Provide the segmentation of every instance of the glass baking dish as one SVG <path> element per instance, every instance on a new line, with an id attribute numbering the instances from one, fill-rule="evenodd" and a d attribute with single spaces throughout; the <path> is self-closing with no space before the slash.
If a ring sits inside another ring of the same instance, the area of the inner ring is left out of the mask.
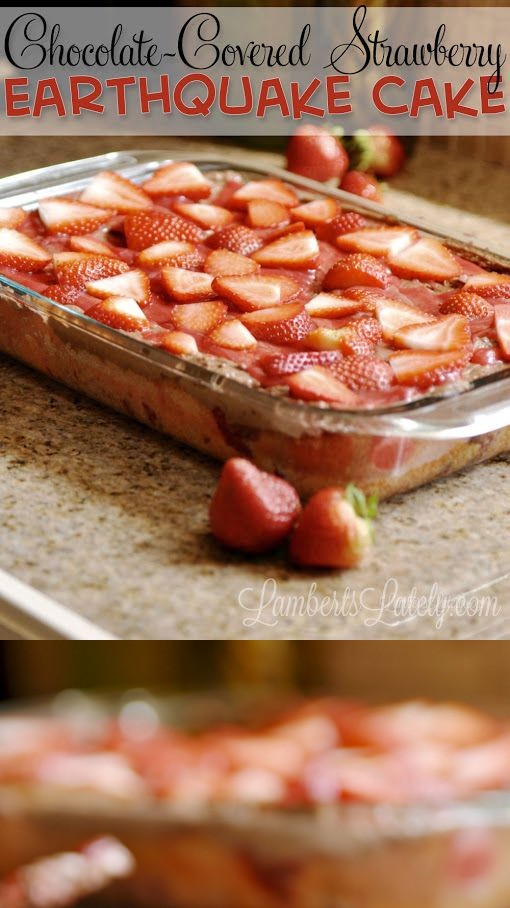
<path id="1" fill-rule="evenodd" d="M 41 856 L 76 847 L 91 836 L 114 834 L 134 853 L 137 865 L 135 876 L 108 894 L 108 907 L 119 908 L 372 908 L 508 908 L 510 897 L 510 791 L 491 792 L 462 802 L 438 802 L 400 806 L 347 803 L 305 808 L 263 807 L 247 803 L 200 806 L 159 801 L 142 795 L 114 796 L 58 786 L 0 783 L 0 875 Z M 116 700 L 86 697 L 76 692 L 34 710 L 8 713 L 6 718 L 51 716 L 71 726 L 75 737 L 96 735 L 103 721 L 121 716 L 149 720 L 154 715 L 178 729 L 196 730 L 264 714 L 261 698 L 239 700 L 217 695 L 157 699 L 139 691 Z M 270 715 L 278 709 L 273 701 Z"/>
<path id="2" fill-rule="evenodd" d="M 226 362 L 211 365 L 172 355 L 136 338 L 122 334 L 0 275 L 0 350 L 79 391 L 221 460 L 236 455 L 249 456 L 261 467 L 287 477 L 304 495 L 328 484 L 353 482 L 382 499 L 510 449 L 510 368 L 479 378 L 450 394 L 368 411 L 340 410 L 279 397 L 251 385 L 245 374 Z M 274 168 L 243 167 L 205 155 L 186 156 L 147 151 L 113 153 L 36 170 L 0 180 L 0 205 L 34 207 L 42 197 L 79 191 L 94 174 L 104 169 L 117 170 L 135 181 L 141 180 L 167 160 L 186 157 L 206 171 L 237 171 L 247 178 L 270 176 L 282 178 L 295 187 L 303 199 L 329 195 L 355 210 L 386 223 L 408 223 L 442 240 L 462 256 L 494 270 L 510 271 L 510 260 L 466 243 L 462 238 L 446 236 L 415 219 L 403 219 L 386 208 Z"/>

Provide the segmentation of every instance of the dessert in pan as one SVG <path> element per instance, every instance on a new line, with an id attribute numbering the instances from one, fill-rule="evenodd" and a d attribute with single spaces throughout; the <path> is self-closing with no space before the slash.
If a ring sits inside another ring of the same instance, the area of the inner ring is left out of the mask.
<path id="1" fill-rule="evenodd" d="M 89 327 L 98 324 L 157 351 L 172 369 L 176 358 L 209 374 L 209 399 L 199 399 L 182 383 L 170 402 L 161 388 L 121 383 L 119 361 L 100 364 L 85 361 L 93 350 L 72 361 L 64 339 L 18 311 L 3 319 L 1 346 L 40 368 L 215 455 L 248 454 L 264 468 L 278 469 L 306 492 L 332 479 L 351 479 L 371 491 L 387 494 L 489 454 L 508 443 L 506 438 L 475 439 L 471 445 L 418 443 L 397 433 L 398 416 L 459 394 L 505 370 L 510 354 L 510 274 L 481 265 L 407 224 L 381 222 L 373 206 L 340 203 L 337 192 L 302 199 L 298 180 L 266 176 L 251 180 L 229 169 L 200 169 L 194 162 L 174 161 L 137 173 L 136 181 L 114 170 L 101 170 L 73 191 L 63 183 L 52 197 L 47 188 L 30 211 L 14 205 L 0 210 L 0 272 L 6 280 L 53 301 L 70 314 L 85 313 Z M 212 400 L 212 386 L 223 378 L 223 400 Z M 370 416 L 375 428 L 366 433 Z"/>
<path id="2" fill-rule="evenodd" d="M 460 705 L 413 702 L 377 707 L 330 698 L 299 702 L 255 723 L 224 722 L 190 732 L 181 724 L 159 723 L 152 708 L 121 709 L 117 715 L 90 708 L 67 719 L 11 714 L 0 721 L 2 756 L 0 760 L 0 832 L 2 836 L 1 872 L 98 836 L 115 835 L 132 852 L 136 865 L 131 875 L 108 890 L 108 904 L 158 908 L 322 906 L 340 904 L 347 906 L 506 906 L 510 892 L 510 871 L 507 858 L 510 839 L 510 728 L 509 723 Z M 188 704 L 190 718 L 201 712 Z"/>

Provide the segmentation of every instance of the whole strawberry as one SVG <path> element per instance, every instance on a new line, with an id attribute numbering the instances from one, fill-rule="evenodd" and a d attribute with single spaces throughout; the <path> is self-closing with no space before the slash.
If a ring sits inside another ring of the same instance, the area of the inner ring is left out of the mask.
<path id="1" fill-rule="evenodd" d="M 345 191 L 357 195 L 374 202 L 382 202 L 383 199 L 381 189 L 377 180 L 374 176 L 357 170 L 351 170 L 346 173 L 341 182 L 340 188 Z"/>
<path id="2" fill-rule="evenodd" d="M 373 127 L 355 132 L 349 144 L 353 165 L 357 170 L 370 172 L 381 178 L 388 178 L 393 176 L 401 170 L 404 164 L 406 156 L 405 150 L 399 138 L 390 130 L 384 127 Z"/>
<path id="3" fill-rule="evenodd" d="M 376 503 L 374 498 L 366 499 L 363 493 L 351 484 L 346 489 L 335 487 L 324 488 L 312 496 L 305 506 L 296 524 L 291 537 L 289 550 L 291 559 L 296 565 L 306 567 L 341 568 L 351 568 L 358 564 L 372 541 L 372 529 L 371 518 L 376 514 Z"/>
<path id="4" fill-rule="evenodd" d="M 303 125 L 298 128 L 290 139 L 287 148 L 287 170 L 318 182 L 333 180 L 340 182 L 349 164 L 348 154 L 338 139 L 324 128 L 310 125 Z"/>
<path id="5" fill-rule="evenodd" d="M 242 458 L 232 458 L 225 463 L 219 482 L 210 505 L 209 516 L 212 533 L 218 541 L 227 547 L 252 554 L 259 554 L 275 548 L 286 538 L 301 509 L 299 497 L 295 489 L 285 480 L 260 470 L 251 462 Z"/>

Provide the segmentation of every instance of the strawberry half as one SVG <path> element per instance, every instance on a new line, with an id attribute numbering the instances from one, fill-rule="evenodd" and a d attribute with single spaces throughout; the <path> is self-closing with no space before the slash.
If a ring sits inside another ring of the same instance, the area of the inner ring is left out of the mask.
<path id="1" fill-rule="evenodd" d="M 15 229 L 19 227 L 27 217 L 27 213 L 21 208 L 7 207 L 0 207 L 0 228 L 8 228 Z"/>
<path id="2" fill-rule="evenodd" d="M 372 543 L 373 534 L 370 517 L 375 515 L 376 506 L 373 499 L 366 499 L 360 491 L 351 486 L 346 489 L 333 487 L 322 489 L 310 498 L 299 517 L 291 537 L 289 551 L 292 561 L 302 567 L 349 568 L 356 566 Z"/>
<path id="3" fill-rule="evenodd" d="M 304 339 L 315 326 L 302 304 L 289 304 L 262 309 L 242 315 L 242 321 L 257 339 L 278 344 L 289 344 L 296 343 Z"/>
<path id="4" fill-rule="evenodd" d="M 210 340 L 219 345 L 228 349 L 239 350 L 249 349 L 256 346 L 257 342 L 255 338 L 248 329 L 239 319 L 229 319 L 218 326 L 210 335 Z"/>
<path id="5" fill-rule="evenodd" d="M 81 235 L 93 232 L 111 218 L 111 214 L 103 209 L 74 199 L 56 198 L 48 198 L 40 201 L 38 211 L 41 219 L 47 231 L 51 234 L 65 233 L 69 235 Z"/>
<path id="6" fill-rule="evenodd" d="M 0 266 L 6 266 L 24 272 L 41 271 L 51 262 L 51 255 L 42 247 L 32 239 L 24 234 L 14 229 L 5 227 L 0 229 Z"/>
<path id="7" fill-rule="evenodd" d="M 494 306 L 473 291 L 462 290 L 455 293 L 447 298 L 440 306 L 440 312 L 443 314 L 456 314 L 464 316 L 470 320 L 489 319 L 493 320 L 494 314 Z"/>
<path id="8" fill-rule="evenodd" d="M 358 230 L 366 226 L 368 221 L 361 215 L 355 212 L 345 212 L 338 214 L 328 221 L 322 224 L 317 226 L 317 235 L 319 239 L 324 240 L 334 244 L 338 236 Z"/>
<path id="9" fill-rule="evenodd" d="M 289 140 L 286 152 L 286 165 L 288 170 L 312 180 L 323 182 L 330 180 L 339 181 L 347 169 L 349 162 L 347 153 L 340 141 L 331 133 L 319 126 L 305 124 L 298 127 Z"/>
<path id="10" fill-rule="evenodd" d="M 398 352 L 390 356 L 389 361 L 398 382 L 425 390 L 434 385 L 440 384 L 458 377 L 469 360 L 471 351 L 468 347 L 463 350 L 444 352 L 418 350 Z"/>
<path id="11" fill-rule="evenodd" d="M 376 309 L 377 317 L 382 329 L 384 339 L 391 342 L 397 331 L 409 325 L 414 325 L 433 322 L 434 320 L 433 316 L 399 300 L 383 297 L 376 304 Z"/>
<path id="12" fill-rule="evenodd" d="M 260 248 L 263 242 L 259 235 L 250 228 L 242 224 L 232 224 L 214 232 L 208 240 L 208 245 L 216 249 L 225 249 L 237 254 L 248 256 Z"/>
<path id="13" fill-rule="evenodd" d="M 449 351 L 459 349 L 471 343 L 471 334 L 468 322 L 463 316 L 453 314 L 440 317 L 429 323 L 413 324 L 405 326 L 396 331 L 393 337 L 393 342 L 396 346 L 410 349 L 421 350 Z"/>
<path id="14" fill-rule="evenodd" d="M 340 362 L 342 358 L 341 354 L 337 351 L 298 351 L 287 354 L 280 354 L 264 358 L 261 364 L 264 371 L 269 377 L 275 377 L 291 375 L 317 365 L 326 367 L 331 366 Z"/>
<path id="15" fill-rule="evenodd" d="M 236 216 L 233 212 L 223 207 L 208 203 L 176 202 L 173 207 L 174 211 L 197 224 L 198 226 L 207 230 L 211 229 L 215 230 L 225 226 L 231 223 L 235 220 Z"/>
<path id="16" fill-rule="evenodd" d="M 345 327 L 336 329 L 332 328 L 318 328 L 310 332 L 307 338 L 307 345 L 313 349 L 318 350 L 338 350 L 346 356 L 369 356 L 374 354 L 374 343 L 370 340 L 361 336 L 351 325 Z"/>
<path id="17" fill-rule="evenodd" d="M 510 358 L 510 304 L 500 304 L 495 307 L 495 321 L 497 337 L 505 358 Z"/>
<path id="18" fill-rule="evenodd" d="M 152 206 L 152 202 L 148 195 L 134 183 L 116 172 L 104 171 L 93 178 L 81 195 L 80 200 L 85 203 L 121 213 L 129 213 Z"/>
<path id="19" fill-rule="evenodd" d="M 410 245 L 418 239 L 418 233 L 415 229 L 396 226 L 392 227 L 366 228 L 337 236 L 336 245 L 341 249 L 348 252 L 357 252 L 370 254 L 377 257 L 384 257 L 398 252 Z"/>
<path id="20" fill-rule="evenodd" d="M 206 271 L 216 276 L 239 275 L 244 275 L 251 274 L 259 270 L 260 266 L 250 258 L 244 255 L 233 252 L 226 249 L 218 249 L 208 255 L 205 261 L 204 267 Z"/>
<path id="21" fill-rule="evenodd" d="M 179 304 L 171 309 L 170 313 L 171 321 L 177 329 L 182 331 L 200 334 L 206 334 L 211 331 L 225 319 L 227 312 L 227 306 L 220 301 L 212 301 L 210 302 L 200 302 Z"/>
<path id="22" fill-rule="evenodd" d="M 351 391 L 384 391 L 389 389 L 395 381 L 393 370 L 388 363 L 374 356 L 358 356 L 354 355 L 342 359 L 332 366 L 332 371 Z"/>
<path id="23" fill-rule="evenodd" d="M 290 269 L 310 269 L 316 266 L 319 255 L 319 248 L 316 236 L 312 231 L 305 230 L 291 233 L 279 238 L 265 246 L 253 255 L 253 259 L 261 265 L 268 267 L 282 267 Z"/>
<path id="24" fill-rule="evenodd" d="M 252 274 L 250 275 L 234 275 L 215 278 L 212 286 L 217 295 L 231 301 L 240 309 L 244 311 L 251 311 L 276 306 L 287 301 L 299 291 L 299 286 L 291 279 L 281 276 Z"/>
<path id="25" fill-rule="evenodd" d="M 282 224 L 289 220 L 289 209 L 277 202 L 261 199 L 254 199 L 248 203 L 247 210 L 248 208 L 247 218 L 249 225 L 254 228 L 268 228 Z"/>
<path id="26" fill-rule="evenodd" d="M 69 242 L 69 246 L 72 251 L 79 252 L 102 255 L 115 258 L 118 258 L 118 253 L 114 248 L 92 236 L 72 236 Z"/>
<path id="27" fill-rule="evenodd" d="M 470 276 L 464 286 L 464 290 L 475 293 L 482 298 L 493 301 L 500 299 L 510 299 L 510 276 L 496 272 L 484 272 Z"/>
<path id="28" fill-rule="evenodd" d="M 88 309 L 86 315 L 93 319 L 118 330 L 129 332 L 139 331 L 150 324 L 136 301 L 132 298 L 119 296 L 112 296 L 105 299 Z"/>
<path id="29" fill-rule="evenodd" d="M 199 352 L 197 343 L 194 337 L 188 333 L 176 330 L 167 332 L 158 337 L 158 345 L 162 347 L 169 352 L 179 355 L 193 355 Z"/>
<path id="30" fill-rule="evenodd" d="M 462 268 L 454 255 L 442 244 L 434 238 L 422 238 L 413 244 L 397 252 L 388 254 L 388 263 L 395 275 L 405 278 L 442 282 L 456 279 L 461 274 Z"/>
<path id="31" fill-rule="evenodd" d="M 232 458 L 226 462 L 222 470 L 220 480 L 210 504 L 209 516 L 212 533 L 220 543 L 230 548 L 252 554 L 259 554 L 275 548 L 286 538 L 301 509 L 299 497 L 294 488 L 283 479 L 262 471 L 249 461 L 241 458 Z"/>
<path id="32" fill-rule="evenodd" d="M 372 256 L 353 253 L 346 255 L 334 264 L 325 276 L 323 284 L 325 290 L 346 289 L 354 286 L 385 287 L 389 283 L 391 272 L 387 266 Z"/>
<path id="33" fill-rule="evenodd" d="M 154 210 L 150 212 L 142 212 L 126 216 L 124 223 L 124 231 L 128 248 L 137 251 L 141 251 L 157 243 L 169 240 L 176 240 L 197 243 L 203 239 L 204 233 L 202 229 L 190 221 L 168 212 Z"/>
<path id="34" fill-rule="evenodd" d="M 137 263 L 142 266 L 148 268 L 152 268 L 168 264 L 173 264 L 180 256 L 195 252 L 193 244 L 185 241 L 175 240 L 166 240 L 144 249 L 137 257 Z"/>
<path id="35" fill-rule="evenodd" d="M 289 376 L 286 380 L 291 396 L 302 400 L 313 401 L 322 401 L 349 406 L 356 406 L 357 398 L 344 383 L 334 376 L 330 370 L 321 366 L 314 366 Z"/>
<path id="36" fill-rule="evenodd" d="M 188 302 L 200 300 L 207 300 L 216 295 L 212 287 L 212 276 L 206 273 L 196 272 L 186 270 L 175 267 L 164 267 L 162 270 L 162 280 L 166 291 L 172 299 L 182 302 Z"/>
<path id="37" fill-rule="evenodd" d="M 255 199 L 262 199 L 278 203 L 286 207 L 295 207 L 299 201 L 297 196 L 291 188 L 278 179 L 266 179 L 262 180 L 249 181 L 234 192 L 231 198 L 231 204 L 237 208 L 246 208 L 248 203 Z"/>
<path id="38" fill-rule="evenodd" d="M 103 255 L 74 252 L 64 252 L 53 255 L 53 265 L 59 283 L 67 287 L 84 288 L 87 282 L 109 277 L 129 271 L 129 266 L 118 259 Z"/>
<path id="39" fill-rule="evenodd" d="M 304 305 L 310 316 L 321 318 L 341 318 L 358 312 L 360 308 L 360 304 L 355 300 L 350 299 L 338 293 L 331 293 L 321 292 L 315 296 Z"/>
<path id="40" fill-rule="evenodd" d="M 134 300 L 138 303 L 147 303 L 150 292 L 150 285 L 148 276 L 142 270 L 134 269 L 123 273 L 100 279 L 91 281 L 86 284 L 86 290 L 90 295 L 102 298 L 117 297 L 129 298 Z"/>
<path id="41" fill-rule="evenodd" d="M 339 211 L 338 203 L 333 199 L 329 198 L 323 198 L 304 203 L 292 209 L 289 213 L 293 221 L 302 221 L 307 228 L 313 228 L 320 224 L 329 221 L 335 217 Z"/>
<path id="42" fill-rule="evenodd" d="M 197 167 L 193 163 L 176 161 L 162 166 L 144 183 L 143 187 L 145 192 L 152 196 L 173 195 L 183 195 L 190 199 L 197 200 L 209 196 L 212 188 L 210 183 Z"/>

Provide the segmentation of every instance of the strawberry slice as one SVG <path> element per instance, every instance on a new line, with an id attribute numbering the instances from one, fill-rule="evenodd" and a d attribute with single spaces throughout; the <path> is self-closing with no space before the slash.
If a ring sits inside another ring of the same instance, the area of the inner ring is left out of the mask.
<path id="1" fill-rule="evenodd" d="M 195 338 L 191 335 L 185 332 L 179 331 L 169 331 L 161 335 L 158 339 L 159 345 L 168 351 L 177 355 L 193 355 L 199 352 Z"/>
<path id="2" fill-rule="evenodd" d="M 19 227 L 27 217 L 26 213 L 22 208 L 6 207 L 0 207 L 0 228 L 8 228 L 15 229 Z"/>
<path id="3" fill-rule="evenodd" d="M 206 271 L 215 276 L 244 275 L 251 274 L 259 270 L 260 266 L 250 258 L 244 255 L 233 252 L 226 249 L 218 249 L 208 255 L 205 261 L 204 267 Z"/>
<path id="4" fill-rule="evenodd" d="M 84 288 L 87 282 L 109 277 L 129 271 L 129 266 L 125 263 L 109 256 L 75 252 L 64 252 L 53 255 L 53 265 L 59 283 L 67 287 Z"/>
<path id="5" fill-rule="evenodd" d="M 171 298 L 181 302 L 187 302 L 210 299 L 216 295 L 212 287 L 212 276 L 206 273 L 190 271 L 175 267 L 164 267 L 162 270 L 162 278 L 165 289 Z"/>
<path id="6" fill-rule="evenodd" d="M 373 256 L 355 253 L 346 255 L 334 264 L 325 276 L 323 286 L 325 290 L 346 289 L 354 286 L 385 287 L 390 281 L 391 273 L 388 267 Z"/>
<path id="7" fill-rule="evenodd" d="M 359 302 L 342 295 L 335 293 L 320 292 L 304 305 L 310 316 L 322 318 L 341 318 L 358 312 L 360 308 Z"/>
<path id="8" fill-rule="evenodd" d="M 316 236 L 312 231 L 306 230 L 284 235 L 253 254 L 253 259 L 261 265 L 269 267 L 282 267 L 292 269 L 310 269 L 316 266 L 319 255 L 319 248 Z"/>
<path id="9" fill-rule="evenodd" d="M 257 339 L 278 344 L 290 344 L 298 342 L 304 339 L 315 326 L 302 304 L 291 303 L 250 312 L 242 316 L 243 322 Z"/>
<path id="10" fill-rule="evenodd" d="M 333 199 L 327 198 L 323 198 L 304 203 L 295 207 L 289 212 L 292 220 L 297 221 L 302 221 L 307 228 L 312 228 L 334 218 L 339 211 L 338 203 Z"/>
<path id="11" fill-rule="evenodd" d="M 205 264 L 205 256 L 200 249 L 194 248 L 192 251 L 181 253 L 174 258 L 171 265 L 177 267 L 187 270 L 194 271 L 203 271 Z"/>
<path id="12" fill-rule="evenodd" d="M 247 219 L 250 226 L 254 228 L 268 228 L 280 225 L 289 220 L 289 213 L 288 208 L 279 203 L 263 199 L 255 199 L 247 203 Z"/>
<path id="13" fill-rule="evenodd" d="M 388 262 L 394 274 L 400 277 L 407 278 L 441 282 L 454 280 L 459 277 L 462 271 L 461 265 L 453 254 L 442 244 L 434 238 L 422 238 L 412 245 L 388 255 Z"/>
<path id="14" fill-rule="evenodd" d="M 51 255 L 42 247 L 32 239 L 24 234 L 14 229 L 5 227 L 0 229 L 0 266 L 6 266 L 23 272 L 40 271 L 44 269 L 51 260 Z"/>
<path id="15" fill-rule="evenodd" d="M 49 198 L 40 200 L 38 213 L 47 231 L 51 234 L 65 233 L 69 235 L 81 235 L 93 232 L 111 218 L 111 214 L 103 209 L 74 199 L 56 198 Z"/>
<path id="16" fill-rule="evenodd" d="M 299 566 L 345 569 L 356 566 L 372 544 L 373 535 L 370 517 L 374 515 L 376 508 L 375 501 L 366 500 L 363 494 L 352 485 L 346 489 L 333 487 L 322 489 L 310 498 L 298 519 L 291 537 L 289 551 L 292 561 Z"/>
<path id="17" fill-rule="evenodd" d="M 55 284 L 48 287 L 44 290 L 44 295 L 48 298 L 62 305 L 71 306 L 77 305 L 78 298 L 83 291 L 75 287 L 57 284 Z"/>
<path id="18" fill-rule="evenodd" d="M 299 286 L 291 279 L 281 276 L 252 274 L 250 275 L 236 275 L 216 277 L 213 283 L 213 288 L 219 296 L 223 297 L 232 302 L 240 309 L 244 311 L 250 311 L 272 307 L 287 301 L 299 291 Z"/>
<path id="19" fill-rule="evenodd" d="M 336 215 L 330 220 L 323 224 L 317 226 L 317 235 L 319 239 L 324 240 L 331 243 L 335 243 L 337 237 L 343 234 L 350 233 L 366 226 L 368 221 L 360 214 L 356 212 L 344 212 Z"/>
<path id="20" fill-rule="evenodd" d="M 376 309 L 377 317 L 381 326 L 384 339 L 391 342 L 396 332 L 409 325 L 414 325 L 434 322 L 433 316 L 399 300 L 388 298 L 381 298 L 376 304 Z"/>
<path id="21" fill-rule="evenodd" d="M 194 252 L 194 248 L 193 244 L 185 241 L 175 240 L 166 240 L 144 249 L 137 257 L 138 264 L 147 268 L 151 268 L 174 263 L 179 256 Z"/>
<path id="22" fill-rule="evenodd" d="M 151 206 L 152 202 L 148 195 L 138 186 L 126 178 L 115 172 L 104 171 L 94 177 L 83 192 L 80 198 L 81 202 L 122 213 L 134 212 Z"/>
<path id="23" fill-rule="evenodd" d="M 342 358 L 341 352 L 336 351 L 299 351 L 289 354 L 281 354 L 266 357 L 262 360 L 261 364 L 264 371 L 269 377 L 275 377 L 291 375 L 317 365 L 322 366 L 331 366 L 340 362 Z"/>
<path id="24" fill-rule="evenodd" d="M 474 292 L 485 299 L 493 301 L 500 299 L 510 299 L 510 276 L 496 272 L 483 272 L 469 277 L 464 286 L 464 290 Z"/>
<path id="25" fill-rule="evenodd" d="M 86 311 L 87 316 L 108 326 L 116 329 L 128 332 L 138 331 L 149 325 L 148 320 L 136 300 L 129 297 L 119 296 L 111 296 L 94 305 Z"/>
<path id="26" fill-rule="evenodd" d="M 505 358 L 510 358 L 510 304 L 500 304 L 495 307 L 495 322 L 497 335 L 500 346 Z"/>
<path id="27" fill-rule="evenodd" d="M 225 319 L 227 312 L 227 306 L 220 301 L 213 301 L 209 302 L 205 302 L 185 303 L 176 306 L 171 309 L 171 320 L 173 324 L 178 330 L 188 332 L 202 334 L 206 334 L 211 331 Z"/>
<path id="28" fill-rule="evenodd" d="M 211 191 L 211 184 L 194 164 L 187 162 L 175 161 L 162 166 L 145 182 L 143 187 L 145 192 L 152 196 L 171 195 L 183 195 L 190 199 L 197 200 L 209 196 Z"/>
<path id="29" fill-rule="evenodd" d="M 358 356 L 354 355 L 342 359 L 332 366 L 332 371 L 351 391 L 385 391 L 390 389 L 395 380 L 393 370 L 388 363 L 374 356 Z"/>
<path id="30" fill-rule="evenodd" d="M 176 240 L 197 243 L 203 239 L 204 233 L 197 225 L 179 215 L 172 214 L 166 211 L 150 210 L 126 216 L 124 223 L 124 231 L 128 248 L 137 251 L 141 251 L 157 243 L 169 240 Z"/>
<path id="31" fill-rule="evenodd" d="M 365 228 L 337 236 L 336 245 L 341 249 L 348 252 L 357 252 L 369 254 L 378 257 L 383 257 L 400 252 L 418 239 L 418 232 L 411 228 L 392 226 L 394 227 Z"/>
<path id="32" fill-rule="evenodd" d="M 262 199 L 278 203 L 286 207 L 295 207 L 299 201 L 297 196 L 291 188 L 278 179 L 270 179 L 249 181 L 233 193 L 231 200 L 231 204 L 235 207 L 244 209 L 251 200 Z"/>
<path id="33" fill-rule="evenodd" d="M 351 326 L 337 329 L 329 328 L 318 328 L 310 332 L 307 338 L 307 345 L 313 349 L 318 350 L 338 350 L 346 356 L 371 356 L 374 352 L 374 343 L 360 334 Z"/>
<path id="34" fill-rule="evenodd" d="M 347 299 L 357 302 L 360 311 L 375 315 L 377 303 L 382 299 L 386 299 L 384 292 L 376 288 L 364 287 L 354 287 L 344 290 L 342 295 Z"/>
<path id="35" fill-rule="evenodd" d="M 389 361 L 398 382 L 405 385 L 410 385 L 425 390 L 434 385 L 440 384 L 458 377 L 469 360 L 471 353 L 469 347 L 462 350 L 448 351 L 444 352 L 419 350 L 415 351 L 402 351 L 391 355 Z"/>
<path id="36" fill-rule="evenodd" d="M 222 323 L 211 333 L 210 338 L 213 342 L 228 349 L 239 350 L 248 349 L 256 346 L 257 342 L 255 338 L 242 322 L 237 319 L 231 319 Z"/>
<path id="37" fill-rule="evenodd" d="M 174 211 L 186 218 L 190 219 L 200 227 L 206 229 L 218 229 L 231 223 L 235 220 L 236 216 L 233 212 L 223 207 L 208 203 L 176 202 L 173 207 Z"/>
<path id="38" fill-rule="evenodd" d="M 449 351 L 458 349 L 469 344 L 471 340 L 471 334 L 468 322 L 463 316 L 453 314 L 440 317 L 430 323 L 413 324 L 402 327 L 394 333 L 393 342 L 396 346 L 410 349 L 421 350 Z"/>
<path id="39" fill-rule="evenodd" d="M 86 290 L 90 295 L 102 298 L 117 297 L 130 298 L 134 300 L 138 303 L 147 303 L 150 292 L 150 285 L 148 276 L 142 271 L 138 269 L 134 269 L 113 276 L 91 281 L 86 284 Z"/>
<path id="40" fill-rule="evenodd" d="M 234 223 L 214 232 L 208 240 L 208 244 L 213 248 L 218 249 L 225 249 L 231 252 L 247 256 L 260 249 L 263 243 L 261 237 L 250 228 L 245 225 Z"/>
<path id="41" fill-rule="evenodd" d="M 289 376 L 286 380 L 291 396 L 302 400 L 313 401 L 323 401 L 350 406 L 356 406 L 357 396 L 351 392 L 347 386 L 336 378 L 328 369 L 321 366 L 314 366 Z"/>
<path id="42" fill-rule="evenodd" d="M 469 320 L 489 319 L 492 321 L 494 314 L 494 306 L 473 291 L 461 290 L 448 297 L 440 306 L 440 312 L 443 314 L 456 314 L 465 316 Z"/>
<path id="43" fill-rule="evenodd" d="M 294 488 L 283 479 L 262 471 L 249 461 L 241 458 L 232 458 L 224 464 L 219 482 L 210 505 L 209 516 L 212 533 L 220 543 L 230 548 L 253 554 L 257 554 L 271 550 L 281 544 L 290 531 L 293 524 L 301 509 L 299 497 Z"/>
<path id="44" fill-rule="evenodd" d="M 109 257 L 118 258 L 118 254 L 114 248 L 92 236 L 71 236 L 69 243 L 70 249 L 73 251 L 93 254 L 104 255 Z"/>

